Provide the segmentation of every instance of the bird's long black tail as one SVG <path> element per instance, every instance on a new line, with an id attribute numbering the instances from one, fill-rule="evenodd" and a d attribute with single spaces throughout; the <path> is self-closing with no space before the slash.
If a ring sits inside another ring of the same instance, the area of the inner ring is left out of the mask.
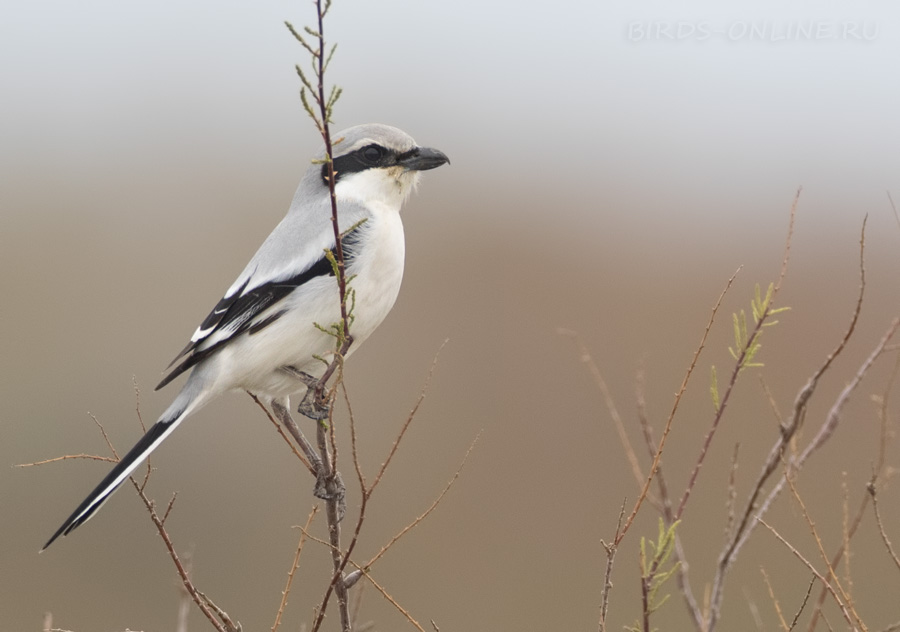
<path id="1" fill-rule="evenodd" d="M 187 415 L 194 411 L 202 398 L 192 397 L 192 389 L 186 387 L 162 416 L 115 466 L 50 538 L 40 551 L 46 550 L 58 537 L 66 535 L 91 518 L 117 489 L 148 456 L 155 448 L 159 446 Z"/>

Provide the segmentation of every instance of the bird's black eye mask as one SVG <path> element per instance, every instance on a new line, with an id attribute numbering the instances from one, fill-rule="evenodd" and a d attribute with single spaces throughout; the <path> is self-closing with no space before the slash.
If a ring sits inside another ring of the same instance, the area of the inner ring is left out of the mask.
<path id="1" fill-rule="evenodd" d="M 336 174 L 336 182 L 339 182 L 342 177 L 351 173 L 360 172 L 373 168 L 383 168 L 395 166 L 405 159 L 412 157 L 418 152 L 416 147 L 402 154 L 373 143 L 360 148 L 349 153 L 338 157 L 333 160 L 333 167 Z M 324 184 L 328 186 L 328 171 L 327 164 L 322 164 L 321 175 Z"/>

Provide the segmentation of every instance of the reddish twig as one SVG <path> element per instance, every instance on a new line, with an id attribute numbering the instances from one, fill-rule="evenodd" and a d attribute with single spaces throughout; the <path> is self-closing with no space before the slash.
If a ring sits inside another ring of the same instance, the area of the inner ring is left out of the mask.
<path id="1" fill-rule="evenodd" d="M 371 495 L 381 480 L 387 468 L 390 464 L 398 449 L 401 441 L 405 435 L 408 428 L 416 415 L 430 385 L 437 365 L 440 354 L 449 341 L 449 339 L 445 339 L 435 354 L 423 385 L 416 401 L 409 413 L 406 420 L 393 443 L 388 455 L 375 477 L 371 486 L 367 489 L 366 494 Z"/>
<path id="2" fill-rule="evenodd" d="M 760 506 L 759 501 L 766 484 L 784 458 L 784 453 L 803 423 L 809 403 L 822 377 L 845 348 L 854 332 L 861 312 L 866 285 L 864 258 L 865 248 L 865 223 L 864 219 L 860 240 L 860 288 L 848 328 L 836 347 L 813 374 L 795 398 L 792 415 L 789 421 L 781 425 L 779 435 L 769 454 L 745 504 L 738 523 L 732 537 L 720 555 L 713 583 L 710 604 L 710 631 L 714 628 L 719 617 L 727 572 L 757 524 L 751 521 L 754 514 L 758 519 L 765 515 L 770 505 L 783 489 L 784 479 L 779 482 Z M 876 357 L 882 353 L 893 332 L 883 339 L 877 351 L 857 374 L 857 378 L 849 390 L 845 389 L 820 431 L 820 435 L 829 426 L 837 424 L 840 409 Z M 801 455 L 788 461 L 794 472 L 799 469 L 808 457 L 821 443 L 816 439 L 816 447 L 811 450 L 812 445 Z"/>
<path id="3" fill-rule="evenodd" d="M 577 332 L 563 328 L 558 328 L 557 333 L 571 338 L 577 346 L 580 360 L 586 366 L 601 394 L 608 412 L 612 420 L 627 459 L 631 467 L 633 475 L 640 489 L 645 479 L 638 460 L 637 455 L 626 432 L 624 423 L 618 410 L 604 378 L 586 345 Z"/>
<path id="4" fill-rule="evenodd" d="M 262 410 L 266 416 L 273 425 L 281 437 L 289 446 L 294 454 L 313 475 L 315 475 L 315 469 L 310 463 L 308 459 L 299 451 L 297 447 L 284 432 L 283 425 L 277 421 L 269 410 L 260 400 L 257 396 L 248 391 L 247 393 Z"/>
<path id="5" fill-rule="evenodd" d="M 780 273 L 772 293 L 771 300 L 767 302 L 766 308 L 759 315 L 755 326 L 748 336 L 746 345 L 741 350 L 733 368 L 730 380 L 717 410 L 710 428 L 701 446 L 701 450 L 678 508 L 674 516 L 676 520 L 681 518 L 696 482 L 698 475 L 726 409 L 730 397 L 736 385 L 739 374 L 744 367 L 744 362 L 769 316 L 779 291 L 786 276 L 790 252 L 797 207 L 802 188 L 797 191 L 791 207 L 788 231 Z"/>
<path id="6" fill-rule="evenodd" d="M 839 607 L 843 616 L 852 629 L 857 629 L 846 606 L 822 574 L 792 545 L 778 532 L 761 518 L 755 519 L 765 527 L 796 557 L 813 573 L 818 580 L 828 587 L 829 592 Z"/>
<path id="7" fill-rule="evenodd" d="M 700 354 L 704 348 L 715 317 L 724 297 L 734 281 L 741 268 L 739 267 L 735 273 L 730 278 L 715 304 L 706 327 L 679 390 L 676 394 L 673 406 L 668 417 L 648 475 L 645 481 L 638 498 L 616 539 L 615 544 L 618 545 L 624 537 L 634 520 L 649 491 L 650 486 L 659 467 L 664 447 L 672 426 L 673 420 L 697 362 Z"/>
<path id="8" fill-rule="evenodd" d="M 879 510 L 875 485 L 871 483 L 867 486 L 867 490 L 871 497 L 877 527 L 880 535 L 891 558 L 900 571 L 900 558 L 894 548 L 884 528 Z"/>
<path id="9" fill-rule="evenodd" d="M 623 500 L 618 519 L 615 534 L 612 542 L 608 544 L 601 539 L 601 544 L 605 549 L 607 557 L 607 561 L 604 576 L 604 583 L 601 592 L 599 632 L 606 632 L 606 622 L 609 604 L 609 598 L 613 585 L 611 577 L 615 558 L 618 548 L 616 543 L 619 539 L 619 535 L 625 514 L 626 501 Z"/>
<path id="10" fill-rule="evenodd" d="M 437 497 L 427 509 L 399 532 L 391 538 L 389 542 L 383 546 L 379 552 L 364 565 L 365 570 L 371 568 L 397 541 L 427 518 L 428 515 L 433 512 L 456 481 L 460 475 L 463 468 L 480 437 L 480 431 L 468 448 L 459 466 L 451 478 Z"/>
<path id="11" fill-rule="evenodd" d="M 313 519 L 318 511 L 318 506 L 314 505 L 307 519 L 305 526 L 301 528 L 301 534 L 295 554 L 288 576 L 284 590 L 282 592 L 282 597 L 271 632 L 277 632 L 280 625 L 283 614 L 291 588 L 295 573 L 299 565 L 299 561 L 305 542 L 307 533 L 309 529 Z"/>
<path id="12" fill-rule="evenodd" d="M 83 454 L 74 454 L 61 456 L 34 462 L 27 463 L 15 464 L 14 467 L 24 468 L 28 467 L 44 465 L 51 463 L 72 459 L 78 459 L 95 460 L 115 463 L 119 462 L 117 458 L 107 457 L 82 453 Z"/>
<path id="13" fill-rule="evenodd" d="M 782 629 L 785 632 L 789 632 L 790 629 L 786 620 L 785 619 L 781 609 L 780 604 L 775 593 L 767 572 L 766 572 L 764 567 L 760 566 L 760 570 L 762 575 L 775 611 Z"/>

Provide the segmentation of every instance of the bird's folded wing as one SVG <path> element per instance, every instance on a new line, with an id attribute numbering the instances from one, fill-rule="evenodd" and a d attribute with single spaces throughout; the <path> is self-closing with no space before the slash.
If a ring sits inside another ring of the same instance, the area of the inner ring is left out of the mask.
<path id="1" fill-rule="evenodd" d="M 272 280 L 250 285 L 257 277 L 252 270 L 240 284 L 232 287 L 207 316 L 195 332 L 187 346 L 173 360 L 169 367 L 181 361 L 156 387 L 158 391 L 181 374 L 222 348 L 245 332 L 251 335 L 260 331 L 283 315 L 286 309 L 278 309 L 283 300 L 298 288 L 316 277 L 334 274 L 332 266 L 323 249 L 316 261 L 292 274 L 288 273 Z M 342 236 L 341 241 L 347 255 L 352 256 L 352 248 L 347 248 L 357 240 L 361 226 L 357 226 Z"/>

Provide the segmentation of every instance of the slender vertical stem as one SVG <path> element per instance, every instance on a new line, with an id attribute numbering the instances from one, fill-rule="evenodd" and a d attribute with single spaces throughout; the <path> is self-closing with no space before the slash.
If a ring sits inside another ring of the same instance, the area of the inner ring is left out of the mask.
<path id="1" fill-rule="evenodd" d="M 326 488 L 331 497 L 326 501 L 326 514 L 333 566 L 333 578 L 328 590 L 334 590 L 337 597 L 342 631 L 348 632 L 352 629 L 349 614 L 349 602 L 346 586 L 343 580 L 343 569 L 346 562 L 341 548 L 341 536 L 339 504 L 342 502 L 343 486 L 339 479 L 339 475 L 335 469 L 333 452 L 329 451 L 328 440 L 328 431 L 323 424 L 317 424 L 317 443 L 325 469 Z"/>
<path id="2" fill-rule="evenodd" d="M 338 217 L 332 142 L 329 123 L 329 115 L 325 93 L 324 80 L 326 49 L 324 35 L 324 14 L 322 0 L 316 0 L 319 41 L 317 81 L 318 102 L 322 124 L 322 134 L 326 150 L 326 168 L 332 214 L 332 225 L 335 243 L 336 273 L 339 291 L 341 322 L 341 345 L 340 350 L 316 385 L 316 400 L 321 401 L 327 381 L 338 365 L 352 342 L 349 330 L 349 318 L 347 310 L 347 290 L 344 254 Z M 340 538 L 340 516 L 339 504 L 343 502 L 343 485 L 340 481 L 334 461 L 336 455 L 329 451 L 325 426 L 320 423 L 317 427 L 317 441 L 324 469 L 324 479 L 331 496 L 326 503 L 326 515 L 331 546 L 334 574 L 331 585 L 336 592 L 341 620 L 341 629 L 345 632 L 350 632 L 351 626 L 349 615 L 347 590 L 342 577 L 344 564 Z"/>
<path id="3" fill-rule="evenodd" d="M 340 300 L 340 308 L 342 328 L 342 342 L 339 354 L 343 358 L 352 342 L 349 330 L 349 315 L 347 311 L 347 290 L 344 253 L 341 238 L 341 232 L 338 220 L 338 211 L 335 186 L 335 174 L 333 162 L 333 149 L 329 123 L 329 115 L 325 91 L 324 78 L 326 50 L 324 35 L 324 13 L 321 0 L 316 0 L 318 23 L 318 31 L 319 49 L 317 57 L 317 102 L 319 106 L 322 124 L 321 131 L 326 151 L 326 167 L 332 213 L 332 225 L 335 242 L 335 257 Z M 327 380 L 335 372 L 337 357 L 323 375 L 316 387 L 316 398 L 321 400 Z"/>

